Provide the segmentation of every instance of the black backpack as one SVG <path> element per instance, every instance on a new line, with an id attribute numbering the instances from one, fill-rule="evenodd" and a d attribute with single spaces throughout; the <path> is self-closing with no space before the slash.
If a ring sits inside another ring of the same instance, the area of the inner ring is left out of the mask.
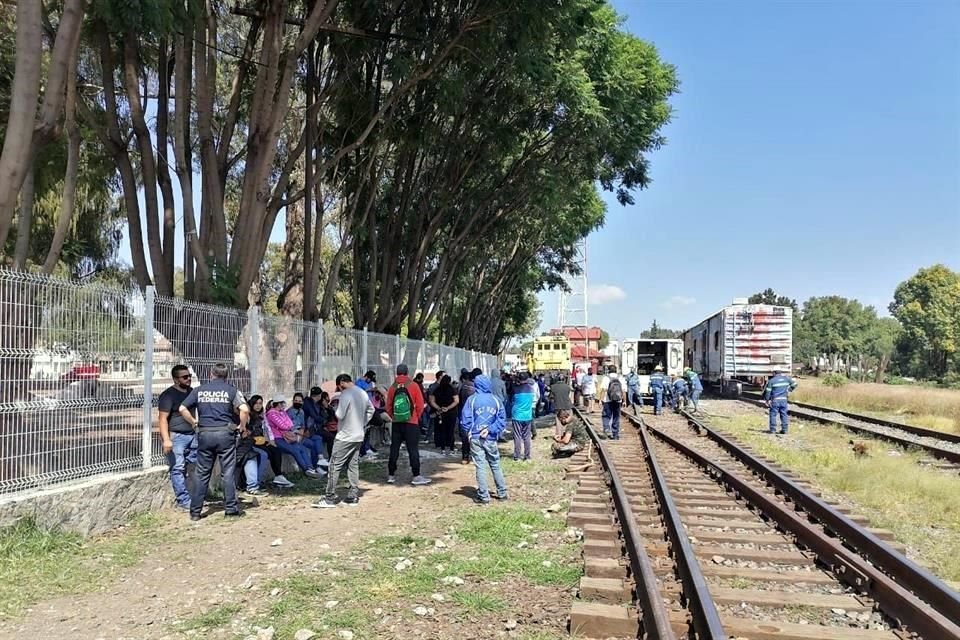
<path id="1" fill-rule="evenodd" d="M 623 390 L 619 378 L 610 379 L 606 394 L 606 402 L 621 403 L 623 400 Z"/>

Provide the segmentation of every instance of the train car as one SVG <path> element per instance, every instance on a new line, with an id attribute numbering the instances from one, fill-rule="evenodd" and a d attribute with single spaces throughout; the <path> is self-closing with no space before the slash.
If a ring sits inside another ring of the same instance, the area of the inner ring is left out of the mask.
<path id="1" fill-rule="evenodd" d="M 623 341 L 620 354 L 621 362 L 621 370 L 628 374 L 631 368 L 635 369 L 640 379 L 640 390 L 643 395 L 650 396 L 648 389 L 650 375 L 654 372 L 656 366 L 662 366 L 666 375 L 681 375 L 683 368 L 683 341 L 679 339 L 635 339 Z"/>
<path id="2" fill-rule="evenodd" d="M 571 370 L 570 340 L 564 335 L 549 335 L 535 338 L 532 352 L 528 354 L 527 367 L 531 373 L 563 372 L 566 373 Z"/>
<path id="3" fill-rule="evenodd" d="M 792 360 L 792 309 L 788 307 L 747 303 L 746 299 L 735 299 L 733 303 L 683 333 L 685 364 L 699 373 L 702 380 L 718 388 L 723 396 L 739 397 L 744 383 L 761 385 L 778 370 L 789 372 Z"/>

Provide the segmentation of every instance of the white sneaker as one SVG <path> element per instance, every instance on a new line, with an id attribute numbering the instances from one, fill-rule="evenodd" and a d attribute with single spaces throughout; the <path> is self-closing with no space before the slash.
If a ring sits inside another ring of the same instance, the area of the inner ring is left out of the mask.
<path id="1" fill-rule="evenodd" d="M 323 458 L 320 458 L 317 463 L 317 469 L 320 469 L 321 467 L 325 468 L 329 467 L 330 463 L 329 461 Z"/>
<path id="2" fill-rule="evenodd" d="M 418 486 L 426 485 L 431 484 L 432 480 L 421 475 L 418 475 L 412 479 L 411 484 Z"/>
<path id="3" fill-rule="evenodd" d="M 391 475 L 389 475 L 387 479 L 387 483 L 390 484 L 394 484 L 396 483 L 396 479 L 395 476 Z"/>
<path id="4" fill-rule="evenodd" d="M 294 487 L 293 483 L 287 479 L 282 474 L 275 477 L 272 481 L 272 483 L 278 486 L 285 487 Z"/>
<path id="5" fill-rule="evenodd" d="M 313 478 L 318 478 L 322 475 L 316 470 L 312 469 L 308 469 L 303 473 L 307 476 Z"/>

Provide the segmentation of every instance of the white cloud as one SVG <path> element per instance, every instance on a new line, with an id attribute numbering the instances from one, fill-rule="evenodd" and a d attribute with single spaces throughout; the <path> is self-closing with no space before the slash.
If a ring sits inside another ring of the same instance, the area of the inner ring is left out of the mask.
<path id="1" fill-rule="evenodd" d="M 600 305 L 625 299 L 627 297 L 625 291 L 618 286 L 606 284 L 588 285 L 588 301 L 590 305 Z"/>
<path id="2" fill-rule="evenodd" d="M 679 307 L 688 306 L 696 303 L 696 299 L 692 297 L 676 295 L 678 296 L 673 296 L 667 300 L 661 303 L 661 306 L 668 309 Z"/>

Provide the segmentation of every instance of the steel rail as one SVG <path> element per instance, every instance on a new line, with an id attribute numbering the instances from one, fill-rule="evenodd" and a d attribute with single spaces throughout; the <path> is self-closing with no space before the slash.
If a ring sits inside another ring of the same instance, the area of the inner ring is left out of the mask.
<path id="1" fill-rule="evenodd" d="M 690 457 L 721 473 L 734 489 L 766 512 L 761 503 L 782 515 L 792 531 L 811 548 L 817 550 L 822 560 L 849 583 L 870 593 L 879 601 L 894 604 L 894 609 L 885 612 L 931 640 L 960 638 L 960 595 L 933 574 L 890 547 L 875 535 L 751 454 L 684 410 L 681 415 L 697 430 L 702 432 L 778 491 L 787 497 L 810 518 L 843 541 L 844 546 L 825 537 L 782 505 L 761 494 L 727 470 L 661 432 L 651 429 L 661 439 L 672 441 Z M 759 503 L 746 496 L 755 496 Z M 864 562 L 859 556 L 868 559 L 870 563 Z M 854 549 L 855 555 L 846 548 Z"/>
<path id="2" fill-rule="evenodd" d="M 676 636 L 670 623 L 669 615 L 657 585 L 657 578 L 650 558 L 646 551 L 644 539 L 637 526 L 630 502 L 611 457 L 591 424 L 577 408 L 573 409 L 586 426 L 588 433 L 595 445 L 601 462 L 609 478 L 610 488 L 636 585 L 637 596 L 642 610 L 641 624 L 643 631 L 643 638 L 647 640 L 676 640 Z"/>
<path id="3" fill-rule="evenodd" d="M 679 570 L 680 577 L 684 585 L 684 592 L 693 621 L 693 626 L 699 640 L 725 640 L 727 636 L 693 548 L 654 451 L 650 443 L 642 419 L 634 418 L 639 424 L 638 432 L 644 449 L 647 455 L 647 462 L 660 504 L 661 515 L 674 552 L 673 556 Z"/>

